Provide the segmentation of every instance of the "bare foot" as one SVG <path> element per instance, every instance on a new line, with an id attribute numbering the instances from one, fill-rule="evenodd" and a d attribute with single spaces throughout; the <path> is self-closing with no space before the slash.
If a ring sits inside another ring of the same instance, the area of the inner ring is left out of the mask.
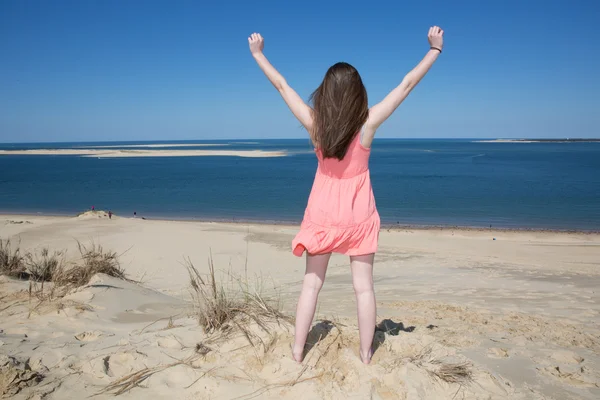
<path id="1" fill-rule="evenodd" d="M 295 350 L 292 347 L 292 357 L 297 363 L 301 363 L 303 360 L 303 353 L 304 353 L 303 349 L 299 351 Z"/>
<path id="2" fill-rule="evenodd" d="M 359 351 L 360 357 L 362 362 L 367 365 L 370 364 L 372 357 L 373 353 L 373 349 L 371 348 L 366 356 L 364 355 L 363 355 L 362 351 Z"/>
<path id="3" fill-rule="evenodd" d="M 298 353 L 292 352 L 292 356 L 294 360 L 298 363 L 301 363 L 303 359 L 302 354 L 303 353 Z"/>

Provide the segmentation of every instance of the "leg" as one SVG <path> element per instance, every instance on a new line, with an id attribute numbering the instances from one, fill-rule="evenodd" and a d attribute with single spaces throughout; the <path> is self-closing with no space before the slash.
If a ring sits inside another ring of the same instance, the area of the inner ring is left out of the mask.
<path id="1" fill-rule="evenodd" d="M 296 314 L 295 335 L 295 341 L 293 349 L 293 358 L 298 362 L 302 362 L 303 353 L 309 330 L 313 320 L 319 293 L 324 281 L 328 263 L 331 254 L 319 255 L 307 255 L 305 275 L 301 292 L 298 302 Z"/>
<path id="2" fill-rule="evenodd" d="M 356 297 L 360 342 L 360 353 L 361 359 L 365 364 L 369 364 L 372 356 L 372 345 L 374 336 L 376 320 L 376 305 L 373 284 L 373 269 L 374 253 L 369 255 L 355 256 L 351 256 L 351 268 L 353 281 L 353 285 Z"/>

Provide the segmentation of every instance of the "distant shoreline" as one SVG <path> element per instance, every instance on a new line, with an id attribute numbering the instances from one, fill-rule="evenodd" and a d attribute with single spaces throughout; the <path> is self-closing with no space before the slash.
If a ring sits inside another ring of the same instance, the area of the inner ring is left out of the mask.
<path id="1" fill-rule="evenodd" d="M 284 151 L 243 150 L 149 150 L 145 149 L 127 150 L 108 150 L 104 149 L 40 149 L 18 150 L 0 150 L 0 156 L 12 156 L 16 155 L 33 156 L 75 156 L 86 157 L 109 158 L 157 157 L 187 157 L 210 156 L 228 156 L 258 158 L 269 157 L 283 157 L 288 154 Z"/>
<path id="2" fill-rule="evenodd" d="M 600 139 L 590 139 L 576 138 L 572 139 L 569 138 L 565 139 L 493 139 L 477 140 L 473 142 L 480 143 L 584 143 L 588 142 L 592 143 L 596 142 L 600 142 Z"/>
<path id="3" fill-rule="evenodd" d="M 554 233 L 595 235 L 600 233 L 600 229 L 546 228 L 518 227 L 510 227 L 494 226 L 490 227 L 463 225 L 457 225 L 437 224 L 433 225 L 425 224 L 381 223 L 381 230 L 394 231 L 408 230 L 429 231 L 485 232 L 512 233 Z M 113 218 L 122 218 L 134 220 L 141 220 L 190 223 L 216 224 L 268 226 L 278 226 L 292 228 L 300 226 L 300 222 L 288 221 L 264 220 L 232 219 L 218 218 L 196 218 L 184 217 L 180 218 L 154 217 L 146 217 L 139 213 L 137 217 L 129 216 L 122 216 L 118 214 L 113 214 Z M 90 211 L 86 211 L 76 214 L 40 213 L 34 214 L 28 213 L 6 212 L 0 212 L 0 218 L 18 217 L 21 218 L 40 218 L 73 219 Z M 96 210 L 95 213 L 103 213 L 108 211 L 100 210 Z"/>
<path id="4" fill-rule="evenodd" d="M 231 145 L 227 143 L 219 144 L 221 143 L 170 143 L 154 143 L 150 144 L 143 144 L 109 145 L 102 145 L 78 146 L 73 148 L 80 149 L 97 149 L 101 150 L 104 149 L 137 148 L 142 148 L 140 149 L 149 148 L 168 148 L 191 147 L 223 147 Z"/>

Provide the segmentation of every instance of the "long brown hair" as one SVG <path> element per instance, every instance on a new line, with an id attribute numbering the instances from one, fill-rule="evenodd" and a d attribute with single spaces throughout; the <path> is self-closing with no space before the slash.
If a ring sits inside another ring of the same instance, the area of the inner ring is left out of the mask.
<path id="1" fill-rule="evenodd" d="M 329 68 L 321 84 L 312 94 L 310 98 L 313 105 L 313 126 L 311 134 L 314 143 L 321 151 L 324 158 L 332 158 L 343 159 L 355 135 L 365 123 L 368 117 L 368 101 L 366 89 L 358 72 L 352 65 L 340 61 Z"/>

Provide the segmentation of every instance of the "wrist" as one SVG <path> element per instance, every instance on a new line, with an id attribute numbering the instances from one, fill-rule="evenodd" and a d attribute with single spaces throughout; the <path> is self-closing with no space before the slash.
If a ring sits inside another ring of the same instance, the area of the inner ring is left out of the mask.
<path id="1" fill-rule="evenodd" d="M 440 53 L 441 55 L 442 51 L 442 47 L 440 46 L 441 47 L 435 46 L 430 46 L 430 51 L 436 51 Z"/>
<path id="2" fill-rule="evenodd" d="M 253 52 L 252 55 L 255 59 L 261 57 L 259 56 L 263 56 L 263 52 L 261 51 L 257 51 L 259 52 Z"/>

